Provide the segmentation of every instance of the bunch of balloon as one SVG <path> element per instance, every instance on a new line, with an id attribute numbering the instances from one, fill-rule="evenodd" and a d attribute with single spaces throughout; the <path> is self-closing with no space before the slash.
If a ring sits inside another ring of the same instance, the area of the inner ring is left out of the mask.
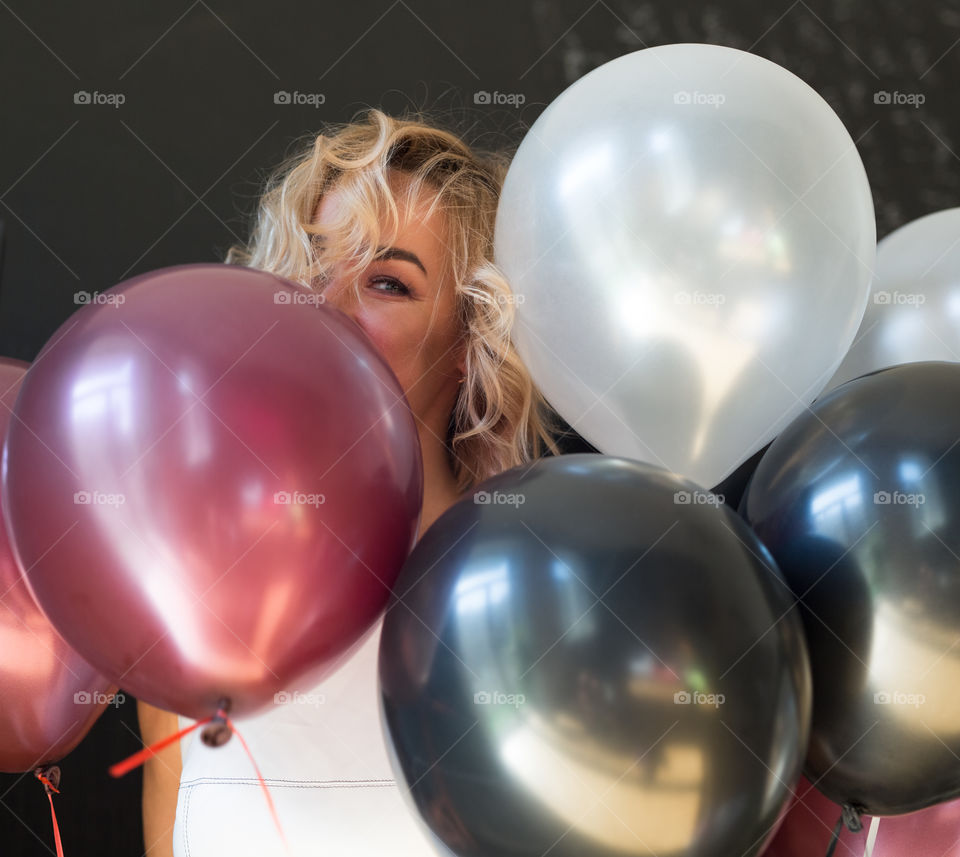
<path id="1" fill-rule="evenodd" d="M 956 237 L 960 228 L 960 208 L 935 212 L 898 228 L 878 244 L 875 276 L 867 309 L 853 345 L 824 392 L 830 392 L 848 381 L 887 368 L 905 363 L 940 360 L 960 362 L 960 249 Z M 960 799 L 953 799 L 910 813 L 884 818 L 869 848 L 875 857 L 897 857 L 910 853 L 936 854 L 945 857 L 960 856 Z M 816 790 L 805 778 L 777 835 L 766 853 L 773 857 L 799 857 L 826 851 L 843 808 Z M 856 833 L 845 828 L 837 832 L 837 843 L 861 852 L 868 847 L 866 826 Z"/>
<path id="2" fill-rule="evenodd" d="M 314 684 L 375 621 L 416 535 L 422 499 L 422 465 L 416 427 L 398 380 L 358 325 L 312 292 L 263 271 L 224 265 L 183 265 L 144 274 L 108 290 L 65 322 L 45 346 L 25 377 L 7 438 L 3 475 L 4 510 L 13 544 L 37 602 L 67 641 L 104 675 L 146 703 L 219 726 L 208 738 L 222 741 L 225 718 L 259 711 L 299 681 Z"/>
<path id="3" fill-rule="evenodd" d="M 535 122 L 510 165 L 497 214 L 496 259 L 524 301 L 517 303 L 513 338 L 541 391 L 565 420 L 600 452 L 656 463 L 706 486 L 718 485 L 774 437 L 815 398 L 836 371 L 863 318 L 877 249 L 872 193 L 857 148 L 838 116 L 814 90 L 783 67 L 743 51 L 707 44 L 675 44 L 626 54 L 590 72 L 562 93 Z"/>
<path id="4" fill-rule="evenodd" d="M 886 368 L 843 384 L 818 401 L 773 442 L 754 474 L 740 510 L 774 556 L 801 607 L 813 676 L 813 718 L 805 771 L 824 795 L 845 809 L 852 820 L 859 814 L 886 816 L 912 812 L 960 797 L 960 697 L 958 693 L 960 624 L 960 363 L 916 362 Z"/>
<path id="5" fill-rule="evenodd" d="M 656 854 L 756 855 L 776 827 L 802 763 L 810 715 L 810 677 L 800 621 L 770 554 L 733 510 L 689 481 L 647 463 L 597 454 L 573 454 L 539 460 L 489 479 L 443 514 L 422 537 L 402 570 L 383 624 L 379 655 L 382 717 L 392 764 L 415 812 L 441 853 L 498 857 L 603 857 Z"/>

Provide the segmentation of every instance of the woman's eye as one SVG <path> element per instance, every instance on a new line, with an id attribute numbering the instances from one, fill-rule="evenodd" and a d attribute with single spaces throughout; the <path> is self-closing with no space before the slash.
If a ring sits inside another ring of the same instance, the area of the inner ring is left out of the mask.
<path id="1" fill-rule="evenodd" d="M 377 285 L 383 285 L 387 287 L 375 289 L 390 294 L 405 295 L 409 294 L 409 289 L 403 282 L 391 277 L 378 277 L 372 279 L 371 283 Z"/>

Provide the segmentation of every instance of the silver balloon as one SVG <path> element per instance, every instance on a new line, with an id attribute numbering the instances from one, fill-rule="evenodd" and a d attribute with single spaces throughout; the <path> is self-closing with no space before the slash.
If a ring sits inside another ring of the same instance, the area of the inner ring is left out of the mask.
<path id="1" fill-rule="evenodd" d="M 510 166 L 497 216 L 496 258 L 518 294 L 514 342 L 550 403 L 579 433 L 601 451 L 662 465 L 705 485 L 716 485 L 771 439 L 822 390 L 848 349 L 864 313 L 877 246 L 871 191 L 855 143 L 828 104 L 799 78 L 772 62 L 736 49 L 681 43 L 631 53 L 600 66 L 564 91 L 533 124 Z"/>
<path id="2" fill-rule="evenodd" d="M 960 363 L 920 362 L 892 367 L 852 381 L 824 397 L 776 439 L 759 464 L 744 498 L 742 511 L 773 554 L 802 607 L 813 677 L 813 719 L 806 769 L 809 777 L 829 799 L 878 816 L 906 813 L 960 796 L 960 417 Z M 933 854 L 918 845 L 915 854 Z"/>
<path id="3" fill-rule="evenodd" d="M 494 477 L 439 518 L 418 544 L 401 573 L 382 629 L 379 666 L 385 729 L 398 779 L 443 852 L 465 857 L 606 857 L 656 854 L 660 857 L 749 857 L 761 850 L 798 776 L 809 729 L 810 679 L 802 630 L 787 589 L 766 549 L 733 510 L 688 481 L 644 463 L 601 455 L 579 454 L 545 459 Z"/>
<path id="4" fill-rule="evenodd" d="M 925 216 L 894 231 L 880 242 L 877 249 L 876 273 L 865 315 L 853 344 L 827 389 L 831 389 L 848 380 L 898 364 L 923 361 L 960 361 L 960 208 L 953 208 Z"/>

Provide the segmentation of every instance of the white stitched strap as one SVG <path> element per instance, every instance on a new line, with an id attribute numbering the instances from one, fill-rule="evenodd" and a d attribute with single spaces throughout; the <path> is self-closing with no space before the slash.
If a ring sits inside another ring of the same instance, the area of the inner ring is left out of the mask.
<path id="1" fill-rule="evenodd" d="M 863 857 L 872 857 L 874 847 L 878 833 L 880 818 L 879 816 L 873 816 L 871 820 Z"/>

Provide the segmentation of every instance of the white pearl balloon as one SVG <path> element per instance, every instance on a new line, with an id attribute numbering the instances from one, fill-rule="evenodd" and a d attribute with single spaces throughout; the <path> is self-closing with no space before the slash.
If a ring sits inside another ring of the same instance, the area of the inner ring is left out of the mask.
<path id="1" fill-rule="evenodd" d="M 573 428 L 604 453 L 657 463 L 705 485 L 716 485 L 765 444 L 814 399 L 839 365 L 863 317 L 876 250 L 875 220 L 869 184 L 854 142 L 835 113 L 815 91 L 781 66 L 742 51 L 710 45 L 678 43 L 627 54 L 596 69 L 564 91 L 539 117 L 521 144 L 505 182 L 495 229 L 496 260 L 519 295 L 513 339 L 544 395 Z"/>
<path id="2" fill-rule="evenodd" d="M 926 361 L 960 362 L 960 208 L 953 208 L 928 215 L 905 225 L 886 236 L 879 244 L 877 250 L 876 277 L 863 321 L 853 344 L 827 389 L 831 389 L 848 380 L 897 364 Z"/>

